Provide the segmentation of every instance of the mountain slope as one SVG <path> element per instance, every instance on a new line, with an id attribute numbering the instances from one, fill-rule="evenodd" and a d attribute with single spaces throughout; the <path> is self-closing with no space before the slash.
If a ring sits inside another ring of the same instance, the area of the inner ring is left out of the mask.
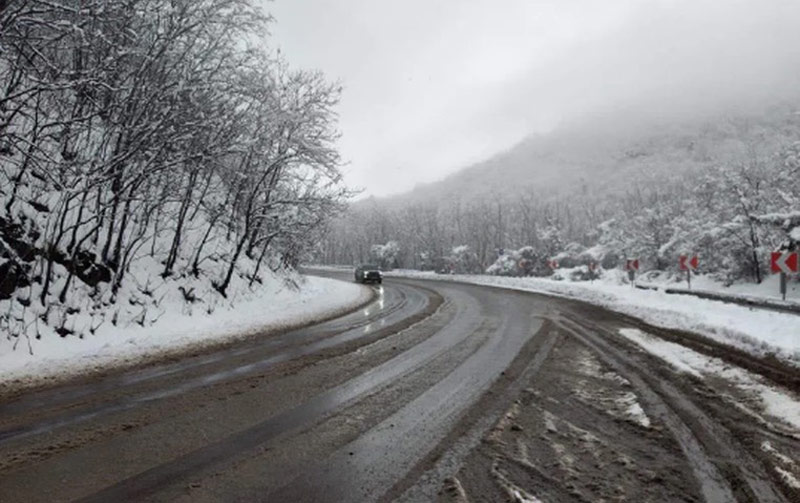
<path id="1" fill-rule="evenodd" d="M 593 261 L 615 268 L 626 256 L 640 258 L 644 268 L 662 271 L 676 268 L 678 255 L 689 252 L 703 256 L 703 269 L 727 283 L 748 278 L 760 283 L 768 272 L 770 251 L 797 246 L 794 230 L 800 223 L 800 114 L 792 104 L 772 108 L 759 114 L 723 115 L 679 122 L 633 121 L 596 121 L 528 139 L 508 151 L 449 176 L 443 180 L 391 198 L 362 200 L 351 207 L 348 215 L 331 227 L 327 240 L 319 248 L 318 258 L 327 263 L 350 263 L 380 259 L 380 250 L 396 250 L 390 263 L 402 267 L 470 272 L 499 271 L 510 274 L 548 274 L 550 257 L 578 264 Z M 526 266 L 490 268 L 493 263 L 511 256 L 525 257 Z"/>
<path id="2" fill-rule="evenodd" d="M 549 134 L 529 137 L 507 151 L 465 168 L 437 182 L 419 186 L 407 193 L 381 199 L 382 203 L 391 206 L 398 204 L 421 203 L 455 198 L 468 199 L 507 193 L 530 193 L 549 196 L 569 196 L 577 185 L 588 184 L 597 192 L 619 193 L 625 191 L 638 181 L 646 182 L 651 176 L 669 172 L 676 175 L 688 171 L 698 172 L 711 166 L 736 160 L 752 146 L 759 144 L 759 148 L 775 148 L 796 138 L 800 127 L 800 116 L 792 106 L 780 106 L 758 115 L 738 116 L 717 116 L 674 123 L 661 123 L 651 120 L 634 120 L 611 126 L 615 119 L 597 120 L 578 126 L 564 128 Z"/>

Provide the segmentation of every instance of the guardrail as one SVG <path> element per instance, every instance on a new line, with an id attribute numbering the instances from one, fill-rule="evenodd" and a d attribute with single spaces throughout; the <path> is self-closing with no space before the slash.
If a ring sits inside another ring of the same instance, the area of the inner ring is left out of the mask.
<path id="1" fill-rule="evenodd" d="M 662 291 L 667 294 L 680 295 L 689 295 L 701 298 L 746 306 L 751 307 L 795 314 L 800 314 L 800 303 L 738 294 L 730 294 L 705 290 L 690 290 L 682 288 L 668 287 L 646 284 L 635 284 L 636 288 L 647 290 L 655 290 Z"/>

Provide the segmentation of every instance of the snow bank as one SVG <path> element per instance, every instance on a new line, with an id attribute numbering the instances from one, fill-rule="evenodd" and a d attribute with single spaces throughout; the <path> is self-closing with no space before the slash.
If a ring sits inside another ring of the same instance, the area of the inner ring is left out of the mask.
<path id="1" fill-rule="evenodd" d="M 761 284 L 745 282 L 737 283 L 727 286 L 715 280 L 709 275 L 698 275 L 692 277 L 692 290 L 716 293 L 736 297 L 779 301 L 781 297 L 779 284 L 780 276 L 776 274 L 772 274 L 765 277 Z M 665 288 L 688 288 L 684 276 L 665 273 L 659 275 L 655 273 L 646 273 L 642 279 L 636 283 Z M 787 302 L 800 304 L 800 282 L 789 281 L 787 287 Z"/>
<path id="2" fill-rule="evenodd" d="M 637 329 L 619 329 L 621 334 L 647 351 L 661 358 L 680 371 L 688 373 L 700 379 L 710 376 L 718 377 L 730 382 L 736 387 L 756 399 L 764 413 L 782 420 L 795 429 L 795 432 L 800 432 L 800 400 L 787 390 L 776 387 L 761 377 L 740 368 L 730 366 L 720 359 L 707 356 L 680 345 L 660 339 Z"/>
<path id="3" fill-rule="evenodd" d="M 386 274 L 392 276 L 463 282 L 555 295 L 584 301 L 636 317 L 657 326 L 694 332 L 718 341 L 761 356 L 772 354 L 794 365 L 800 366 L 800 316 L 793 314 L 773 312 L 684 295 L 668 295 L 663 292 L 635 289 L 628 285 L 620 283 L 622 277 L 610 273 L 604 279 L 593 282 L 578 282 L 565 279 L 500 277 L 477 275 L 440 275 L 428 272 L 408 271 L 396 271 Z M 569 276 L 564 270 L 561 274 Z"/>
<path id="4" fill-rule="evenodd" d="M 127 366 L 163 356 L 234 341 L 253 334 L 288 329 L 333 316 L 367 302 L 373 294 L 370 289 L 350 283 L 318 277 L 281 278 L 274 276 L 261 287 L 226 304 L 221 302 L 211 311 L 206 303 L 199 307 L 187 304 L 162 306 L 165 310 L 156 321 L 145 326 L 130 322 L 127 326 L 103 324 L 90 336 L 61 338 L 51 333 L 37 340 L 20 340 L 0 345 L 0 386 L 16 386 L 32 384 L 115 366 Z"/>

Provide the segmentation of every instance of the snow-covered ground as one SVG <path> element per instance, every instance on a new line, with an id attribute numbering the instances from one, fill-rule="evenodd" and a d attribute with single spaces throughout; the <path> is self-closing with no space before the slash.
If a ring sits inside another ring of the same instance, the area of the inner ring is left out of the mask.
<path id="1" fill-rule="evenodd" d="M 692 278 L 692 289 L 717 292 L 724 294 L 748 296 L 774 300 L 782 299 L 779 289 L 779 275 L 772 275 L 765 277 L 761 284 L 747 283 L 735 283 L 729 286 L 725 286 L 705 275 Z M 800 282 L 791 281 L 787 286 L 787 295 L 786 300 L 792 302 L 800 302 Z M 685 288 L 687 284 L 683 281 L 664 283 L 665 286 L 680 288 Z"/>
<path id="2" fill-rule="evenodd" d="M 698 275 L 692 277 L 691 291 L 711 292 L 731 297 L 767 300 L 779 304 L 782 300 L 779 286 L 780 276 L 775 273 L 765 277 L 760 284 L 749 282 L 739 282 L 727 286 L 715 280 L 709 275 Z M 636 280 L 638 284 L 661 288 L 682 289 L 688 288 L 684 275 L 671 272 L 661 272 L 653 271 Z M 786 303 L 800 306 L 800 281 L 789 281 L 787 285 Z M 622 275 L 622 271 L 614 271 L 614 272 Z"/>
<path id="3" fill-rule="evenodd" d="M 788 390 L 774 385 L 762 377 L 726 363 L 720 359 L 707 356 L 680 345 L 656 337 L 634 328 L 619 329 L 620 334 L 638 345 L 646 351 L 659 357 L 681 372 L 687 373 L 701 379 L 721 379 L 736 391 L 736 396 L 725 394 L 721 397 L 754 418 L 760 423 L 772 425 L 785 435 L 796 436 L 800 435 L 800 397 Z M 770 441 L 764 440 L 761 447 L 763 451 L 771 455 L 775 470 L 785 484 L 794 489 L 800 489 L 800 481 L 797 477 L 799 459 L 791 452 L 783 453 L 773 447 Z"/>
<path id="4" fill-rule="evenodd" d="M 420 278 L 463 282 L 550 294 L 581 300 L 639 318 L 658 326 L 695 332 L 720 342 L 760 355 L 773 354 L 777 357 L 800 367 L 800 315 L 775 312 L 711 300 L 707 300 L 687 295 L 669 295 L 661 291 L 640 290 L 623 283 L 622 276 L 619 271 L 607 271 L 603 278 L 594 282 L 569 280 L 569 271 L 560 271 L 561 280 L 550 278 L 532 278 L 502 277 L 482 275 L 441 275 L 429 272 L 400 270 L 387 273 L 387 276 Z M 760 290 L 768 287 L 759 286 L 754 289 L 740 287 L 737 292 L 757 296 Z"/>
<path id="5" fill-rule="evenodd" d="M 784 390 L 779 390 L 770 384 L 766 384 L 764 379 L 738 367 L 733 367 L 719 359 L 707 356 L 685 347 L 656 337 L 637 329 L 620 329 L 621 334 L 647 351 L 661 358 L 678 370 L 702 379 L 711 375 L 725 379 L 745 393 L 754 397 L 766 414 L 784 421 L 793 427 L 796 432 L 800 434 L 800 401 Z"/>
<path id="6" fill-rule="evenodd" d="M 355 307 L 369 300 L 373 294 L 370 289 L 351 283 L 316 277 L 295 277 L 269 276 L 263 287 L 238 295 L 234 301 L 221 300 L 210 309 L 208 303 L 188 304 L 176 297 L 172 302 L 161 301 L 159 316 L 144 326 L 134 322 L 113 324 L 105 323 L 95 329 L 94 334 L 84 333 L 81 338 L 75 336 L 61 337 L 48 332 L 39 339 L 21 337 L 12 341 L 6 340 L 0 341 L 0 386 L 15 386 L 40 383 L 70 375 L 89 372 L 113 366 L 127 366 L 154 358 L 233 341 L 253 334 L 287 329 L 328 317 Z"/>

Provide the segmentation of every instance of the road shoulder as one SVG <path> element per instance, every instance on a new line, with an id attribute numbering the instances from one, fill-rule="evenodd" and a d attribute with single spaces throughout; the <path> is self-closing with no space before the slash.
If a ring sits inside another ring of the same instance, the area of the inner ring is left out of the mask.
<path id="1" fill-rule="evenodd" d="M 213 313 L 181 313 L 147 327 L 132 326 L 122 327 L 115 333 L 83 339 L 63 339 L 31 354 L 21 342 L 14 350 L 0 354 L 0 399 L 7 399 L 25 392 L 63 384 L 80 379 L 94 378 L 116 372 L 126 371 L 213 352 L 254 338 L 269 337 L 310 326 L 343 316 L 373 302 L 377 295 L 374 289 L 334 279 L 308 276 L 299 291 L 287 289 L 280 295 L 250 299 L 229 309 L 220 309 Z"/>

